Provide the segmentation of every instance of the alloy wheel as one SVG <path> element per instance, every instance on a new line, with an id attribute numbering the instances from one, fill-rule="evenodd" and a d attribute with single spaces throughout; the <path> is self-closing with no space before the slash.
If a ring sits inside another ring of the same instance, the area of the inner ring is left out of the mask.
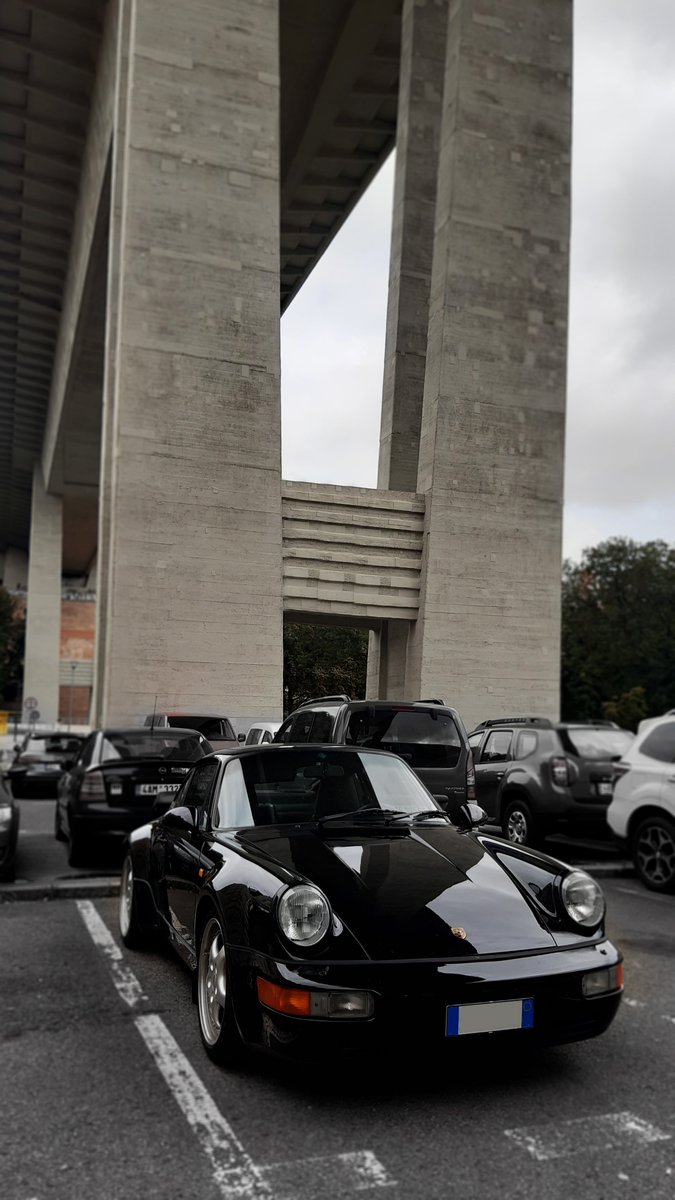
<path id="1" fill-rule="evenodd" d="M 526 843 L 528 835 L 528 824 L 527 819 L 522 810 L 515 808 L 508 815 L 506 828 L 507 838 L 510 842 L 520 845 Z"/>
<path id="2" fill-rule="evenodd" d="M 119 912 L 119 921 L 120 931 L 123 937 L 127 936 L 131 926 L 133 906 L 134 877 L 131 858 L 129 854 L 125 859 L 122 870 L 122 875 L 120 885 Z"/>
<path id="3" fill-rule="evenodd" d="M 667 886 L 675 879 L 675 838 L 669 830 L 660 824 L 645 823 L 639 830 L 635 845 L 635 855 L 639 869 L 645 880 L 654 885 L 662 887 Z"/>
<path id="4" fill-rule="evenodd" d="M 226 988 L 226 973 L 224 939 L 219 921 L 213 916 L 207 923 L 201 941 L 198 966 L 198 1004 L 200 1021 L 203 1035 L 208 1045 L 213 1046 L 218 1041 L 223 1025 L 227 993 Z"/>

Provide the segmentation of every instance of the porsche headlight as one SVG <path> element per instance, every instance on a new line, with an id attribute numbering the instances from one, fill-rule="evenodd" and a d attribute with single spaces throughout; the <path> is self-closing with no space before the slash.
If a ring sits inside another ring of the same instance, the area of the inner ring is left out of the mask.
<path id="1" fill-rule="evenodd" d="M 563 904 L 568 914 L 575 923 L 586 928 L 593 928 L 600 924 L 605 914 L 605 900 L 601 889 L 594 879 L 583 871 L 574 870 L 564 877 L 561 889 Z"/>
<path id="2" fill-rule="evenodd" d="M 289 888 L 281 897 L 277 911 L 278 921 L 283 933 L 291 942 L 304 946 L 312 946 L 318 943 L 325 935 L 330 925 L 331 911 L 327 900 L 321 891 L 312 885 L 298 885 Z"/>

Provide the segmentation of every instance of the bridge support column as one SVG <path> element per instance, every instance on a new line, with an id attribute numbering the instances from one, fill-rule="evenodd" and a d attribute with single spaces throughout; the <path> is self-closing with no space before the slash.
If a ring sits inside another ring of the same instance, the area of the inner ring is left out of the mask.
<path id="1" fill-rule="evenodd" d="M 184 0 L 135 0 L 121 24 L 114 144 L 107 362 L 104 404 L 104 458 L 107 547 L 100 547 L 105 618 L 97 689 L 100 719 L 109 723 L 137 720 L 156 706 L 226 711 L 244 728 L 252 718 L 280 717 L 282 701 L 282 636 L 279 333 L 278 0 L 201 0 L 198 21 Z"/>
<path id="2" fill-rule="evenodd" d="M 427 356 L 417 490 L 426 494 L 427 504 L 420 613 L 409 645 L 407 693 L 441 697 L 457 705 L 468 724 L 509 711 L 558 715 L 560 642 L 560 584 L 567 313 L 571 91 L 570 84 L 572 6 L 568 0 L 515 0 L 506 7 L 498 0 L 476 4 L 457 0 L 449 15 Z"/>
<path id="3" fill-rule="evenodd" d="M 23 692 L 24 699 L 33 698 L 37 701 L 40 723 L 55 724 L 59 714 L 59 666 L 61 609 L 62 543 L 62 502 L 60 497 L 46 494 L 41 467 L 39 463 L 34 468 L 32 497 L 28 576 L 25 657 Z"/>

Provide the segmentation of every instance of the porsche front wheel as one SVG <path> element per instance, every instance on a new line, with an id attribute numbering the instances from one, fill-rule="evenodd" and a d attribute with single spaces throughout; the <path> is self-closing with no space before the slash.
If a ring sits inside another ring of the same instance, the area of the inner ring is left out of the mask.
<path id="1" fill-rule="evenodd" d="M 153 938 L 144 926 L 141 917 L 137 883 L 134 876 L 132 856 L 127 854 L 123 864 L 120 883 L 119 910 L 118 908 L 120 934 L 123 942 L 129 949 L 139 949 L 146 948 L 151 945 Z"/>
<path id="2" fill-rule="evenodd" d="M 236 1024 L 228 982 L 228 972 L 224 934 L 219 918 L 213 914 L 207 919 L 200 938 L 197 971 L 197 1002 L 201 1037 L 207 1053 L 212 1060 L 224 1066 L 237 1064 L 241 1059 L 243 1047 Z"/>

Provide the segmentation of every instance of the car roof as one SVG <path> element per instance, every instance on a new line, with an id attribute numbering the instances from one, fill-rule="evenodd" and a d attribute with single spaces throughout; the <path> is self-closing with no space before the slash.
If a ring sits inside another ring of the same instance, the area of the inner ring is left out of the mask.
<path id="1" fill-rule="evenodd" d="M 110 735 L 135 736 L 142 734 L 146 737 L 153 736 L 160 738 L 182 734 L 192 736 L 204 737 L 200 731 L 187 727 L 132 726 L 130 727 L 109 727 L 91 731 L 95 733 L 101 733 L 106 737 Z"/>
<path id="2" fill-rule="evenodd" d="M 375 754 L 402 761 L 400 756 L 380 749 L 362 746 L 347 746 L 343 744 L 325 743 L 273 743 L 265 746 L 257 745 L 241 745 L 230 750 L 220 750 L 214 752 L 214 756 L 223 759 L 229 759 L 233 757 L 245 757 L 259 754 L 266 757 L 271 753 L 279 752 L 283 753 L 295 750 L 305 750 L 315 752 L 329 752 L 333 755 L 353 755 L 362 753 Z"/>

